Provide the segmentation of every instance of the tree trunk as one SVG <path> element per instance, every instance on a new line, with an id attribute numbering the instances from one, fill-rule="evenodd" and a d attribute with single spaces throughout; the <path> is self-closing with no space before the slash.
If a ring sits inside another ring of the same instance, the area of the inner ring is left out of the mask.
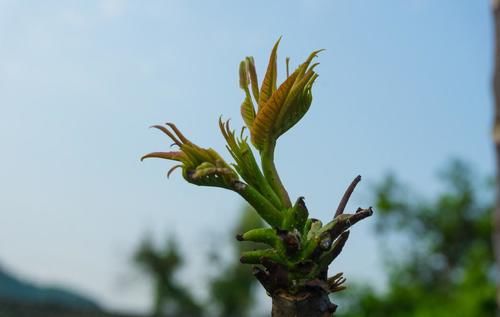
<path id="1" fill-rule="evenodd" d="M 492 238 L 496 267 L 496 274 L 497 294 L 496 298 L 497 304 L 497 316 L 500 316 L 500 0 L 493 0 L 494 31 L 495 51 L 494 59 L 495 65 L 493 77 L 494 107 L 494 114 L 493 139 L 495 147 L 496 161 L 496 206 L 493 213 L 493 231 Z"/>
<path id="2" fill-rule="evenodd" d="M 337 307 L 335 304 L 331 303 L 327 293 L 318 289 L 293 295 L 282 292 L 275 294 L 272 299 L 272 317 L 331 317 L 335 311 Z"/>

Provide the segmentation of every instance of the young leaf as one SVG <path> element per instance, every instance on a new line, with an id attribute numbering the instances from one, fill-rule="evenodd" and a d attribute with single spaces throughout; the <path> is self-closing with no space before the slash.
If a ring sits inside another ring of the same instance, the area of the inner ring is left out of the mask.
<path id="1" fill-rule="evenodd" d="M 278 241 L 278 237 L 274 228 L 257 228 L 248 231 L 241 235 L 237 236 L 238 240 L 243 241 L 248 241 L 267 244 L 272 247 L 275 247 Z"/>
<path id="2" fill-rule="evenodd" d="M 258 150 L 262 150 L 267 143 L 274 141 L 276 139 L 274 131 L 276 122 L 281 108 L 286 99 L 286 98 L 290 91 L 297 76 L 297 72 L 295 72 L 290 76 L 288 77 L 272 95 L 270 99 L 265 104 L 261 106 L 252 125 L 251 134 L 252 142 Z"/>
<path id="3" fill-rule="evenodd" d="M 247 60 L 245 60 L 240 62 L 239 72 L 240 82 L 240 88 L 245 91 L 245 98 L 241 105 L 240 110 L 243 119 L 247 127 L 251 127 L 255 118 L 255 110 L 250 93 L 248 88 L 250 77 L 248 70 L 248 64 Z"/>
<path id="4" fill-rule="evenodd" d="M 247 69 L 249 75 L 252 91 L 254 97 L 257 102 L 259 101 L 259 91 L 257 75 L 255 67 L 255 63 L 253 57 L 249 56 L 251 57 L 246 57 L 246 61 Z"/>
<path id="5" fill-rule="evenodd" d="M 276 89 L 277 75 L 277 49 L 281 39 L 281 36 L 273 47 L 270 57 L 266 73 L 262 83 L 258 101 L 259 109 L 266 103 Z"/>
<path id="6" fill-rule="evenodd" d="M 250 128 L 252 126 L 256 116 L 254 106 L 250 98 L 248 92 L 242 104 L 240 109 L 241 115 L 244 121 L 246 126 Z"/>

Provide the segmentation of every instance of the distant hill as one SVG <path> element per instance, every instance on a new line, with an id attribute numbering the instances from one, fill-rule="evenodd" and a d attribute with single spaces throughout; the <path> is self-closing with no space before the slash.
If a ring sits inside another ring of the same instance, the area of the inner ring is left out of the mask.
<path id="1" fill-rule="evenodd" d="M 0 299 L 0 317 L 147 317 L 145 316 L 133 315 L 121 313 L 113 313 L 97 310 L 90 310 L 71 308 L 50 304 L 41 304 L 22 302 L 24 303 Z"/>
<path id="2" fill-rule="evenodd" d="M 35 304 L 46 304 L 77 309 L 88 310 L 100 310 L 99 305 L 93 300 L 76 292 L 58 287 L 46 287 L 37 285 L 31 282 L 25 281 L 8 272 L 0 266 L 0 300 L 5 300 Z"/>

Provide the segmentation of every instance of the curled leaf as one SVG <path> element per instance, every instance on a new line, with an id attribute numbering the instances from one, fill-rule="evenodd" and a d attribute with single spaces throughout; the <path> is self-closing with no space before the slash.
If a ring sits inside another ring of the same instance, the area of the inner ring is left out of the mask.
<path id="1" fill-rule="evenodd" d="M 174 170 L 178 168 L 182 168 L 182 176 L 189 182 L 198 185 L 222 187 L 232 189 L 234 182 L 238 180 L 238 175 L 222 158 L 217 152 L 210 148 L 206 149 L 197 146 L 187 139 L 173 123 L 167 123 L 166 126 L 155 125 L 153 127 L 158 129 L 167 135 L 175 144 L 179 146 L 180 151 L 161 152 L 154 152 L 144 155 L 141 160 L 148 158 L 159 158 L 181 162 L 182 164 L 174 166 L 167 172 L 168 178 Z"/>
<path id="2" fill-rule="evenodd" d="M 163 159 L 179 161 L 181 162 L 185 159 L 185 155 L 182 152 L 178 151 L 173 151 L 169 152 L 154 152 L 147 154 L 142 157 L 141 158 L 141 162 L 142 161 L 147 158 L 159 158 Z"/>

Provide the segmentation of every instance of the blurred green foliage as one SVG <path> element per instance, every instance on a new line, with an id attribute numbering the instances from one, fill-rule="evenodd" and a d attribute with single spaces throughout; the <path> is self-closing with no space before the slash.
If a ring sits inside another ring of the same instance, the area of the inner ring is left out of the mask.
<path id="1" fill-rule="evenodd" d="M 233 260 L 224 267 L 219 275 L 211 281 L 211 301 L 216 307 L 216 316 L 223 317 L 248 317 L 255 299 L 254 290 L 257 285 L 257 281 L 251 272 L 251 267 L 241 264 L 239 260 L 239 255 L 246 251 L 265 248 L 265 245 L 258 244 L 253 242 L 239 242 L 234 238 L 233 248 L 234 254 Z M 262 220 L 252 207 L 248 206 L 245 210 L 234 231 L 234 235 L 249 231 L 252 229 L 264 227 L 264 224 Z"/>
<path id="2" fill-rule="evenodd" d="M 479 179 L 465 163 L 453 160 L 439 175 L 442 186 L 440 192 L 429 199 L 416 194 L 394 176 L 389 176 L 374 188 L 377 212 L 375 230 L 380 243 L 389 283 L 383 292 L 362 284 L 350 284 L 347 292 L 337 295 L 342 297 L 341 310 L 338 317 L 454 317 L 495 316 L 495 289 L 493 273 L 493 259 L 491 241 L 491 217 L 493 197 L 493 183 Z M 251 268 L 240 264 L 237 256 L 244 251 L 259 249 L 264 246 L 250 242 L 238 242 L 234 240 L 231 260 L 224 262 L 214 260 L 212 264 L 220 267 L 220 272 L 209 283 L 209 301 L 204 305 L 198 304 L 185 288 L 175 282 L 175 274 L 182 261 L 176 245 L 170 240 L 162 250 L 155 249 L 149 240 L 145 240 L 137 252 L 135 258 L 137 263 L 150 275 L 156 286 L 156 298 L 155 313 L 159 316 L 192 316 L 249 317 L 255 298 L 256 280 L 251 273 Z M 247 207 L 233 233 L 238 234 L 264 225 L 261 219 L 251 207 Z"/>
<path id="3" fill-rule="evenodd" d="M 439 175 L 443 185 L 443 191 L 430 200 L 417 196 L 393 176 L 387 177 L 375 190 L 377 216 L 376 231 L 381 243 L 388 277 L 387 290 L 378 292 L 369 287 L 360 285 L 352 286 L 343 295 L 346 302 L 343 317 L 388 317 L 450 317 L 495 316 L 495 288 L 493 274 L 493 258 L 491 242 L 491 216 L 493 205 L 492 186 L 486 182 L 480 182 L 468 166 L 461 161 L 454 161 Z"/>
<path id="4" fill-rule="evenodd" d="M 194 299 L 187 289 L 176 281 L 174 277 L 177 271 L 182 264 L 182 259 L 177 246 L 174 240 L 169 240 L 162 249 L 154 246 L 150 239 L 144 239 L 134 256 L 135 263 L 149 276 L 154 288 L 154 306 L 152 312 L 153 316 L 180 316 L 191 317 L 202 316 L 202 307 Z"/>
<path id="5" fill-rule="evenodd" d="M 153 288 L 154 300 L 152 315 L 167 317 L 173 316 L 192 317 L 208 316 L 221 317 L 245 317 L 249 316 L 255 297 L 255 289 L 257 282 L 253 275 L 249 266 L 241 265 L 239 255 L 244 251 L 260 249 L 265 245 L 249 242 L 239 242 L 234 238 L 232 245 L 234 255 L 229 262 L 222 263 L 218 259 L 220 255 L 216 249 L 212 257 L 212 264 L 220 268 L 216 277 L 209 281 L 208 287 L 210 292 L 208 302 L 203 304 L 197 302 L 188 289 L 176 280 L 178 270 L 182 264 L 183 260 L 176 243 L 171 239 L 161 248 L 154 246 L 150 239 L 146 238 L 139 246 L 134 256 L 134 262 L 143 272 L 149 276 Z M 244 208 L 241 218 L 234 230 L 234 235 L 253 229 L 266 226 L 252 207 L 248 206 Z"/>

